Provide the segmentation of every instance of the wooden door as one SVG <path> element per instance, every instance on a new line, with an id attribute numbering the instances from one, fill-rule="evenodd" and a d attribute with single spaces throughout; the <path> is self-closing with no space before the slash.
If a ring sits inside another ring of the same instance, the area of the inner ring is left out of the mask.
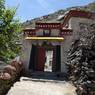
<path id="1" fill-rule="evenodd" d="M 62 46 L 58 45 L 56 47 L 56 71 L 59 72 L 61 71 L 61 47 Z"/>
<path id="2" fill-rule="evenodd" d="M 53 55 L 52 68 L 52 72 L 56 72 L 56 47 L 54 47 L 53 51 Z"/>
<path id="3" fill-rule="evenodd" d="M 36 53 L 37 49 L 35 45 L 32 45 L 30 56 L 29 69 L 33 70 L 34 71 L 35 71 L 35 67 L 36 61 L 35 63 Z"/>
<path id="4" fill-rule="evenodd" d="M 37 49 L 37 58 L 36 62 L 37 60 L 36 70 L 39 71 L 44 71 L 45 59 L 45 48 L 41 46 L 38 46 Z"/>
<path id="5" fill-rule="evenodd" d="M 60 72 L 61 68 L 61 47 L 62 46 L 58 45 L 54 47 L 53 53 L 53 57 L 52 70 L 54 72 Z"/>

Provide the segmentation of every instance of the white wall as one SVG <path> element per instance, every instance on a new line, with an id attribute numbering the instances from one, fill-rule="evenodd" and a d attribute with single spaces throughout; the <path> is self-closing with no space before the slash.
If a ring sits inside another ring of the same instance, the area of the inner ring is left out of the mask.
<path id="1" fill-rule="evenodd" d="M 28 70 L 29 66 L 30 56 L 32 45 L 31 43 L 33 43 L 29 40 L 25 40 L 25 38 L 23 38 L 23 43 L 22 50 L 22 54 L 21 59 L 23 63 L 26 70 Z"/>
<path id="2" fill-rule="evenodd" d="M 61 72 L 67 72 L 67 68 L 66 63 L 67 59 L 68 51 L 70 48 L 72 40 L 73 39 L 72 36 L 66 36 L 65 35 L 64 40 L 61 47 Z"/>
<path id="3" fill-rule="evenodd" d="M 61 30 L 57 29 L 52 29 L 51 32 L 51 36 L 58 36 L 59 35 L 59 31 Z M 36 33 L 37 36 L 43 36 L 43 32 L 44 30 L 43 29 L 39 29 Z"/>
<path id="4" fill-rule="evenodd" d="M 88 32 L 87 30 L 85 34 L 85 31 L 82 31 L 80 29 L 79 23 L 82 23 L 91 25 L 94 21 L 94 20 L 83 18 L 72 17 L 69 21 L 69 28 L 72 29 L 73 29 L 73 35 L 69 36 L 64 36 L 64 42 L 62 43 L 61 50 L 61 72 L 67 72 L 66 65 L 65 64 L 67 60 L 68 50 L 69 50 L 73 40 L 76 39 L 78 39 L 80 37 L 80 33 L 79 32 L 81 31 L 81 34 L 86 35 L 87 35 L 87 31 Z"/>
<path id="5" fill-rule="evenodd" d="M 94 21 L 95 20 L 85 18 L 81 18 L 73 17 L 69 20 L 69 28 L 73 29 L 73 39 L 76 39 L 80 37 L 79 33 L 80 33 L 81 30 L 80 31 L 80 27 L 79 24 L 82 23 L 91 25 Z M 84 33 L 85 36 L 87 33 L 88 32 L 83 31 L 85 32 L 82 32 L 81 31 L 82 35 Z"/>
<path id="6" fill-rule="evenodd" d="M 67 57 L 68 51 L 70 48 L 72 41 L 72 40 L 76 39 L 80 37 L 79 34 L 80 29 L 79 24 L 80 23 L 84 23 L 91 24 L 95 21 L 93 20 L 92 20 L 84 18 L 80 18 L 72 17 L 69 21 L 69 28 L 73 29 L 73 35 L 69 36 L 64 36 L 64 41 L 60 44 L 62 45 L 61 48 L 61 72 L 67 72 L 67 69 L 65 64 L 67 60 Z M 23 62 L 26 69 L 28 69 L 29 65 L 30 58 L 31 48 L 33 42 L 28 40 L 25 40 L 25 38 L 23 38 L 23 44 L 22 53 L 22 57 L 21 57 Z M 59 30 L 53 29 L 51 35 L 52 36 L 58 36 L 59 32 Z M 44 30 L 40 29 L 37 33 L 37 35 L 43 35 L 42 31 Z M 43 41 L 38 41 L 36 42 L 35 40 L 34 44 L 38 44 L 36 43 L 41 44 L 42 44 Z M 53 45 L 57 43 L 54 43 L 56 42 L 52 43 Z M 84 35 L 86 34 L 85 32 Z"/>
<path id="7" fill-rule="evenodd" d="M 52 29 L 51 36 L 58 36 L 60 31 L 59 29 Z"/>

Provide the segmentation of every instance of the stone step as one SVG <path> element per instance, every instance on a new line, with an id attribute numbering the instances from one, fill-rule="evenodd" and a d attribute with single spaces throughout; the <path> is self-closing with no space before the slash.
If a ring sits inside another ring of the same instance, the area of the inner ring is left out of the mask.
<path id="1" fill-rule="evenodd" d="M 28 77 L 36 78 L 41 79 L 48 79 L 61 80 L 66 80 L 67 79 L 67 75 L 63 73 L 59 72 L 43 72 L 38 71 L 34 72 L 29 72 L 29 76 Z"/>

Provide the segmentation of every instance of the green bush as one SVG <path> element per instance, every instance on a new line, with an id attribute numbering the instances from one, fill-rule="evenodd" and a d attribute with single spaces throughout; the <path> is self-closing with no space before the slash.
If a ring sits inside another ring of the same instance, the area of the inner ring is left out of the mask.
<path id="1" fill-rule="evenodd" d="M 20 50 L 20 46 L 21 45 L 15 44 L 20 42 L 19 38 L 20 40 L 20 37 L 21 25 L 18 19 L 15 19 L 16 8 L 6 8 L 5 6 L 5 2 L 4 0 L 0 0 L 0 57 L 5 59 L 5 61 L 7 61 L 14 58 L 17 54 L 19 54 Z"/>

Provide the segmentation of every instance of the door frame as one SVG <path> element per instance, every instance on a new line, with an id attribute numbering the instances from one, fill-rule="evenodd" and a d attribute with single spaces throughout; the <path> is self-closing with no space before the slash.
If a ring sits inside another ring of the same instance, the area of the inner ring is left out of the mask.
<path id="1" fill-rule="evenodd" d="M 43 44 L 42 46 L 34 45 L 32 43 L 32 46 L 30 56 L 29 69 L 35 71 L 39 71 L 37 69 L 37 65 L 40 64 L 37 59 L 40 59 L 38 57 L 40 56 L 38 54 L 39 50 L 37 49 L 40 47 L 42 47 L 46 50 L 53 50 L 53 57 L 52 68 L 52 72 L 60 72 L 61 70 L 61 45 L 57 45 L 55 46 L 51 45 L 47 45 L 50 47 L 46 47 L 48 46 Z M 45 61 L 43 65 L 44 66 L 45 66 Z M 42 71 L 44 71 L 44 67 L 43 70 L 39 70 Z M 44 58 L 43 60 L 45 60 Z M 38 48 L 37 48 L 37 47 L 38 47 Z"/>

